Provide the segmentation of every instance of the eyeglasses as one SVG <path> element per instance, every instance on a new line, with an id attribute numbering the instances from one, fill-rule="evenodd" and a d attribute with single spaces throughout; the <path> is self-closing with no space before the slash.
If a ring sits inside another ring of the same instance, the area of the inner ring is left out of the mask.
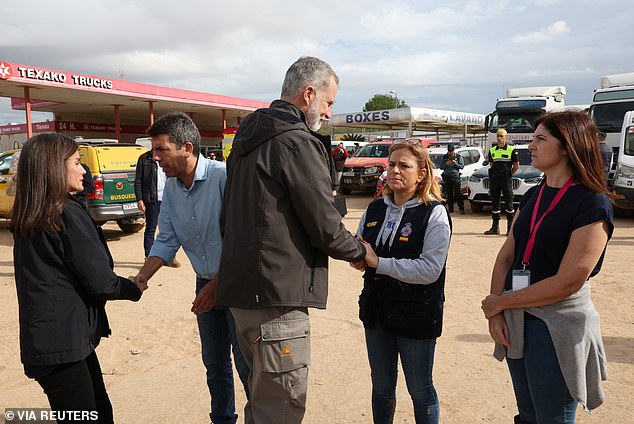
<path id="1" fill-rule="evenodd" d="M 415 145 L 420 143 L 421 144 L 422 144 L 422 140 L 417 138 L 409 138 L 405 139 L 397 139 L 393 141 L 393 144 L 399 144 L 399 143 Z"/>

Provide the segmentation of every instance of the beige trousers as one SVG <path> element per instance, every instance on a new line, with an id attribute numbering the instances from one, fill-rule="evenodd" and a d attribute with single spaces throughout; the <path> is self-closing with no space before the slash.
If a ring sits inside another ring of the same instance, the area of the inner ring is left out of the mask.
<path id="1" fill-rule="evenodd" d="M 230 308 L 234 318 L 237 336 L 242 353 L 250 368 L 249 385 L 251 396 L 245 407 L 245 424 L 300 424 L 304 416 L 308 381 L 308 370 L 310 363 L 310 323 L 307 308 L 285 307 L 272 307 L 260 309 L 250 309 Z"/>

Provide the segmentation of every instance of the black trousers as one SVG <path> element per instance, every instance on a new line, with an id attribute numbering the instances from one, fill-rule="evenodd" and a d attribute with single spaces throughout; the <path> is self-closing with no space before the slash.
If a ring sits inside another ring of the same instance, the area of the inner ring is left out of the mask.
<path id="1" fill-rule="evenodd" d="M 443 178 L 443 184 L 444 188 L 447 198 L 447 203 L 449 211 L 452 212 L 454 209 L 454 202 L 457 202 L 459 210 L 464 210 L 464 202 L 461 191 L 461 186 L 459 178 Z"/>
<path id="2" fill-rule="evenodd" d="M 490 189 L 492 204 L 492 214 L 501 214 L 500 203 L 502 194 L 504 195 L 505 205 L 505 211 L 508 215 L 514 212 L 513 201 L 513 194 L 511 177 L 492 177 L 490 180 Z"/>
<path id="3" fill-rule="evenodd" d="M 36 379 L 47 395 L 51 409 L 57 411 L 97 411 L 99 420 L 88 420 L 84 422 L 109 424 L 113 422 L 113 415 L 112 406 L 106 391 L 99 362 L 94 350 L 88 357 L 81 361 L 60 365 L 52 373 L 40 378 Z M 71 422 L 78 422 L 69 420 L 58 420 L 58 423 Z"/>

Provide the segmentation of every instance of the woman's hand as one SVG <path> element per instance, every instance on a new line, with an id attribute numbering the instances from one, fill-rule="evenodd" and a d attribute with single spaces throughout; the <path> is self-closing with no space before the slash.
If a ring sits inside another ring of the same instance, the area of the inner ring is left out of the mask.
<path id="1" fill-rule="evenodd" d="M 355 262 L 351 262 L 350 265 L 352 267 L 357 270 L 362 271 L 367 267 L 365 260 L 360 260 L 362 261 Z"/>
<path id="2" fill-rule="evenodd" d="M 489 318 L 489 332 L 493 340 L 497 343 L 510 348 L 510 343 L 508 327 L 506 323 L 505 319 L 502 313 L 500 313 Z"/>
<path id="3" fill-rule="evenodd" d="M 504 310 L 501 306 L 501 302 L 502 296 L 493 294 L 489 294 L 481 303 L 481 307 L 487 319 L 502 312 Z"/>
<path id="4" fill-rule="evenodd" d="M 360 239 L 361 243 L 365 246 L 366 250 L 365 262 L 368 266 L 373 268 L 377 268 L 378 264 L 379 257 L 377 256 L 372 247 L 369 243 L 364 240 Z"/>

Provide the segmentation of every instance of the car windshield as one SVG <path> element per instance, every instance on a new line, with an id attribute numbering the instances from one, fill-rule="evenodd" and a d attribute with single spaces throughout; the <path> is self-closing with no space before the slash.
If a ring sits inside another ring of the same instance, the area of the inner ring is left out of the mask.
<path id="1" fill-rule="evenodd" d="M 431 160 L 436 168 L 440 168 L 442 164 L 442 159 L 444 155 L 445 154 L 436 153 L 432 153 L 429 155 Z"/>
<path id="2" fill-rule="evenodd" d="M 524 112 L 515 114 L 500 113 L 498 118 L 497 127 L 500 128 L 505 128 L 510 133 L 514 133 L 533 132 L 534 122 L 543 112 Z"/>
<path id="3" fill-rule="evenodd" d="M 13 154 L 7 154 L 7 155 L 0 157 L 0 175 L 5 175 L 9 174 L 10 167 L 10 163 L 13 156 Z"/>
<path id="4" fill-rule="evenodd" d="M 531 165 L 531 152 L 527 149 L 516 149 L 518 152 L 519 160 L 519 164 L 522 165 Z"/>
<path id="5" fill-rule="evenodd" d="M 354 157 L 388 157 L 389 153 L 389 149 L 390 145 L 386 144 L 368 144 L 363 147 L 357 151 L 354 155 Z"/>
<path id="6" fill-rule="evenodd" d="M 623 102 L 619 103 L 599 104 L 590 107 L 590 115 L 595 122 L 598 129 L 605 132 L 620 132 L 621 130 L 623 119 L 626 112 L 630 110 L 634 110 L 634 102 Z"/>

